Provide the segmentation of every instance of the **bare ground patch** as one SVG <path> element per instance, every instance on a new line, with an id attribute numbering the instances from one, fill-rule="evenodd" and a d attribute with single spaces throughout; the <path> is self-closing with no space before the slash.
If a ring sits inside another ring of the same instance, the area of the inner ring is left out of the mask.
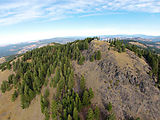
<path id="1" fill-rule="evenodd" d="M 98 42 L 93 41 L 89 46 L 89 50 L 84 52 L 84 54 L 87 59 L 84 63 L 84 65 L 78 65 L 77 62 L 73 61 L 73 65 L 74 71 L 76 75 L 84 75 L 86 79 L 86 85 L 89 89 L 90 86 L 93 90 L 95 95 L 92 101 L 92 103 L 97 105 L 101 108 L 102 112 L 106 112 L 106 106 L 108 102 L 111 102 L 113 106 L 113 112 L 115 112 L 118 119 L 128 119 L 132 117 L 139 117 L 143 120 L 149 120 L 160 119 L 160 111 L 159 113 L 160 108 L 155 107 L 160 104 L 160 96 L 159 98 L 160 93 L 158 89 L 153 85 L 151 77 L 147 73 L 149 69 L 149 65 L 145 62 L 144 58 L 140 58 L 132 52 L 128 50 L 123 53 L 119 53 L 115 51 L 106 49 L 109 47 L 107 44 L 101 44 L 104 42 Z M 102 55 L 102 59 L 99 61 L 90 62 L 88 58 L 93 52 L 97 50 L 101 50 Z"/>
<path id="2" fill-rule="evenodd" d="M 139 46 L 145 48 L 147 48 L 144 44 L 137 42 L 128 42 L 131 44 Z"/>

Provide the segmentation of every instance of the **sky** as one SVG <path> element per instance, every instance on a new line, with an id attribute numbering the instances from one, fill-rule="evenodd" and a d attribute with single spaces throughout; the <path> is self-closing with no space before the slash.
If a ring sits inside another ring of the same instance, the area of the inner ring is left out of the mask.
<path id="1" fill-rule="evenodd" d="M 78 36 L 87 36 L 106 35 L 129 34 L 139 34 L 152 35 L 156 36 L 160 35 L 160 0 L 0 0 L 0 45 L 4 45 L 9 44 L 22 42 L 38 40 L 57 37 Z"/>

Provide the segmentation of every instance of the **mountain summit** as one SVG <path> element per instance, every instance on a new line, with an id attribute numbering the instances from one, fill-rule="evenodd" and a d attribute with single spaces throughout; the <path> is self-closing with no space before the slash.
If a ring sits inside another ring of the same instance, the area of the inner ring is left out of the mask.
<path id="1" fill-rule="evenodd" d="M 61 120 L 59 119 L 68 120 L 79 120 L 77 119 L 86 120 L 123 120 L 121 119 L 130 120 L 156 120 L 160 119 L 160 93 L 159 86 L 160 80 L 158 77 L 160 76 L 159 67 L 160 58 L 154 53 L 143 48 L 137 47 L 134 45 L 128 44 L 124 44 L 123 41 L 116 40 L 107 42 L 105 41 L 99 41 L 98 38 L 87 38 L 83 40 L 79 40 L 65 44 L 54 44 L 32 50 L 27 52 L 8 62 L 1 64 L 0 79 L 1 88 L 0 97 L 0 119 L 5 120 L 44 120 Z"/>

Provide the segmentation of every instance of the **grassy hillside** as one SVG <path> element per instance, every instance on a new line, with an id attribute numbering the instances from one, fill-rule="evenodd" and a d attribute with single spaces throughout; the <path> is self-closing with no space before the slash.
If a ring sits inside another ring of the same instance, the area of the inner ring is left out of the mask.
<path id="1" fill-rule="evenodd" d="M 80 119 L 89 120 L 100 119 L 105 120 L 109 120 L 122 118 L 126 118 L 126 115 L 130 115 L 130 118 L 137 119 L 135 118 L 141 117 L 145 120 L 145 115 L 149 118 L 159 117 L 157 110 L 152 108 L 153 104 L 147 104 L 150 108 L 156 111 L 154 115 L 146 113 L 142 110 L 142 114 L 133 112 L 137 107 L 134 109 L 129 111 L 127 107 L 119 107 L 119 110 L 118 109 L 119 104 L 118 99 L 123 96 L 124 92 L 132 92 L 136 94 L 136 90 L 138 95 L 134 97 L 142 103 L 140 95 L 145 94 L 146 97 L 153 94 L 153 89 L 159 95 L 160 93 L 157 89 L 151 82 L 154 82 L 153 78 L 157 79 L 157 87 L 159 84 L 159 78 L 158 80 L 159 72 L 158 67 L 159 61 L 158 57 L 153 53 L 147 52 L 144 50 L 134 46 L 126 45 L 119 41 L 109 42 L 111 43 L 94 40 L 98 38 L 87 38 L 84 40 L 71 42 L 63 45 L 59 44 L 50 45 L 30 51 L 17 58 L 13 61 L 10 61 L 1 65 L 0 68 L 4 71 L 1 71 L 0 76 L 6 76 L 1 83 L 1 92 L 0 102 L 5 105 L 0 109 L 0 118 L 5 119 L 22 119 L 24 115 L 26 119 L 43 119 L 47 120 L 52 119 L 61 119 L 68 120 L 72 119 L 76 120 Z M 124 103 L 125 100 L 121 98 L 122 102 L 122 105 L 134 105 L 133 100 L 129 101 L 128 103 Z M 140 82 L 134 84 L 134 77 Z M 141 79 L 152 80 L 149 82 L 142 81 Z M 119 77 L 125 76 L 124 79 L 116 78 Z M 149 67 L 145 60 L 149 63 L 151 67 Z M 133 84 L 131 86 L 126 80 Z M 125 78 L 127 73 L 129 78 Z M 133 86 L 133 91 L 129 88 Z M 10 106 L 10 110 L 5 109 Z M 7 99 L 7 103 L 5 104 L 5 99 Z M 119 87 L 118 91 L 115 86 Z M 106 92 L 107 89 L 107 94 L 101 94 Z M 148 95 L 144 92 L 148 91 Z M 118 110 L 120 114 L 116 114 Z M 21 112 L 21 116 L 17 114 Z M 125 83 L 129 86 L 124 86 Z M 152 100 L 147 102 L 154 102 Z M 149 54 L 148 59 L 146 56 Z M 160 100 L 158 96 L 157 100 Z M 124 115 L 127 111 L 129 112 Z M 116 96 L 112 98 L 115 94 Z M 149 89 L 145 88 L 149 87 Z"/>
<path id="2" fill-rule="evenodd" d="M 77 39 L 77 37 L 66 38 L 60 37 L 62 38 L 58 37 L 57 38 L 47 39 L 37 41 L 27 42 L 20 43 L 3 46 L 0 46 L 0 58 L 2 57 L 15 55 L 16 54 L 22 54 L 26 52 L 34 49 L 37 48 L 45 46 L 48 44 L 55 42 L 56 43 L 60 43 L 62 44 L 68 42 L 73 41 Z"/>
<path id="3" fill-rule="evenodd" d="M 158 88 L 154 87 L 155 83 L 153 78 L 148 74 L 150 70 L 150 66 L 148 65 L 143 57 L 140 58 L 131 51 L 125 48 L 125 52 L 118 52 L 119 50 L 112 47 L 107 43 L 102 41 L 92 41 L 89 46 L 88 50 L 81 53 L 85 56 L 86 60 L 83 65 L 79 66 L 76 62 L 73 61 L 73 67 L 76 75 L 79 76 L 84 75 L 86 79 L 86 86 L 92 88 L 94 92 L 95 97 L 91 100 L 93 104 L 97 104 L 101 109 L 104 114 L 108 113 L 107 107 L 108 103 L 112 103 L 112 112 L 116 114 L 116 119 L 135 119 L 139 117 L 143 120 L 154 119 L 160 119 L 159 113 L 159 109 L 155 106 L 159 105 L 160 99 L 159 95 L 160 93 Z M 97 61 L 90 62 L 90 58 L 93 53 L 98 50 L 102 51 L 101 52 L 101 56 L 102 56 L 101 60 Z"/>

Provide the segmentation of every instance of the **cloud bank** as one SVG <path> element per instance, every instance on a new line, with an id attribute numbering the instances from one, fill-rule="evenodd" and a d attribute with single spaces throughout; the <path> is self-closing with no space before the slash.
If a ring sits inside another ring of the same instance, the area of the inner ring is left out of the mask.
<path id="1" fill-rule="evenodd" d="M 102 14 L 107 11 L 112 12 L 122 11 L 123 12 L 137 12 L 156 13 L 160 13 L 160 1 L 156 0 L 1 0 L 0 3 L 0 25 L 7 25 L 19 23 L 26 21 L 34 20 L 40 22 L 57 20 L 66 18 L 71 17 L 79 16 L 79 17 L 83 16 L 88 16 L 93 15 Z"/>

